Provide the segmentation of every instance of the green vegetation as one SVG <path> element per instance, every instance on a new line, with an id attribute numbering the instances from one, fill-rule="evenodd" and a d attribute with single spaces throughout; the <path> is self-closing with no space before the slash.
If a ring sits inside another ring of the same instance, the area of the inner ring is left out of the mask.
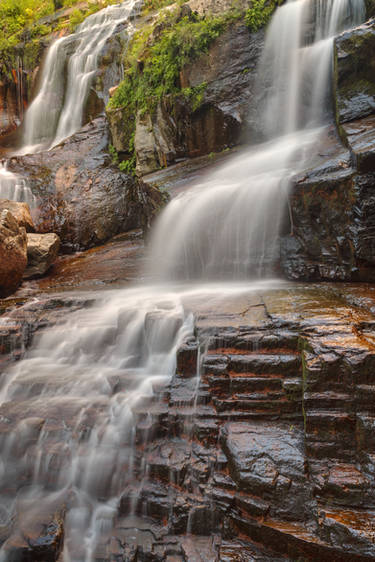
<path id="1" fill-rule="evenodd" d="M 202 104 L 204 98 L 204 94 L 207 86 L 207 82 L 204 82 L 199 85 L 195 87 L 183 88 L 181 91 L 185 98 L 189 100 L 191 106 L 193 111 L 196 111 Z"/>
<path id="2" fill-rule="evenodd" d="M 169 5 L 173 4 L 176 0 L 145 0 L 142 12 L 145 15 L 151 12 L 159 10 Z"/>
<path id="3" fill-rule="evenodd" d="M 245 18 L 245 22 L 248 27 L 252 32 L 256 32 L 263 27 L 268 23 L 276 7 L 281 5 L 284 0 L 252 0 L 252 4 L 250 8 L 246 11 Z"/>
<path id="4" fill-rule="evenodd" d="M 0 40 L 0 52 L 16 45 L 19 41 L 19 33 L 39 19 L 54 12 L 54 5 L 52 0 L 1 0 L 0 5 L 0 29 L 1 33 Z M 47 31 L 45 26 L 38 26 L 40 32 L 43 34 Z"/>
<path id="5" fill-rule="evenodd" d="M 134 141 L 135 133 L 134 131 L 129 142 L 129 149 L 131 156 L 127 160 L 120 161 L 119 155 L 115 147 L 111 143 L 108 148 L 108 151 L 111 156 L 112 162 L 114 165 L 118 166 L 120 170 L 128 174 L 135 176 L 136 164 L 136 156 L 134 148 Z"/>
<path id="6" fill-rule="evenodd" d="M 16 66 L 17 46 L 23 43 L 22 54 L 34 67 L 40 52 L 40 40 L 53 31 L 65 29 L 72 31 L 89 15 L 109 5 L 117 2 L 119 0 L 99 0 L 83 3 L 78 0 L 40 0 L 0 0 L 0 74 L 4 76 L 10 75 Z M 79 3 L 80 8 L 76 8 L 62 14 L 60 20 L 50 21 L 45 17 L 52 15 L 58 8 L 72 8 Z M 34 54 L 36 58 L 32 59 Z"/>
<path id="7" fill-rule="evenodd" d="M 68 28 L 72 33 L 76 28 L 79 25 L 90 15 L 110 5 L 116 4 L 120 0 L 97 0 L 95 1 L 91 1 L 84 5 L 73 9 L 64 20 L 61 21 L 58 27 L 60 29 Z M 73 7 L 80 2 L 78 0 L 64 0 L 63 4 L 64 8 Z"/>
<path id="8" fill-rule="evenodd" d="M 108 110 L 122 108 L 129 117 L 138 114 L 153 113 L 159 100 L 166 96 L 184 96 L 189 102 L 194 112 L 202 105 L 207 84 L 203 83 L 194 87 L 181 88 L 181 70 L 203 54 L 207 52 L 212 42 L 222 34 L 230 23 L 243 17 L 243 13 L 235 7 L 224 14 L 218 16 L 208 15 L 203 17 L 183 7 L 184 2 L 179 2 L 180 6 L 173 9 L 162 11 L 152 25 L 144 26 L 134 35 L 128 47 L 124 61 L 125 77 L 108 104 Z M 170 3 L 168 0 L 148 0 L 146 9 L 151 10 Z M 129 153 L 131 161 L 135 163 L 133 144 Z"/>
<path id="9" fill-rule="evenodd" d="M 180 73 L 185 65 L 207 51 L 209 46 L 224 30 L 226 21 L 224 17 L 201 18 L 194 14 L 183 17 L 177 21 L 177 11 L 170 14 L 165 14 L 162 20 L 154 27 L 144 28 L 135 35 L 128 50 L 125 60 L 125 79 L 120 85 L 110 102 L 109 107 L 118 107 L 131 106 L 135 112 L 140 109 L 143 113 L 154 108 L 159 99 L 168 94 L 174 94 L 181 93 L 180 78 Z M 194 93 L 190 89 L 185 93 L 189 96 Z"/>

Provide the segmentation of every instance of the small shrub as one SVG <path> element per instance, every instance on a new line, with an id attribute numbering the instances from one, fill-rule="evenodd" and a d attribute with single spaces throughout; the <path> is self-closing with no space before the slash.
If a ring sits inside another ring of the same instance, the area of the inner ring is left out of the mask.
<path id="1" fill-rule="evenodd" d="M 249 29 L 253 32 L 257 31 L 266 25 L 269 21 L 276 7 L 282 4 L 284 0 L 252 0 L 252 4 L 250 8 L 246 11 L 245 18 L 245 23 Z"/>

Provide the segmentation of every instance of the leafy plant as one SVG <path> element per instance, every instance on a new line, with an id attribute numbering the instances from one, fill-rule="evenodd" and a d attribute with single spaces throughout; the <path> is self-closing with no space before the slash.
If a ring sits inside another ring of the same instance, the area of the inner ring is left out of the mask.
<path id="1" fill-rule="evenodd" d="M 178 20 L 175 12 L 163 16 L 156 27 L 149 27 L 136 34 L 128 50 L 125 60 L 125 77 L 110 102 L 108 107 L 131 107 L 134 111 L 139 110 L 143 113 L 154 108 L 159 99 L 168 94 L 181 93 L 180 73 L 184 66 L 208 50 L 209 46 L 225 30 L 226 22 L 225 17 L 211 17 L 203 18 L 191 13 L 191 17 L 186 16 Z M 198 98 L 204 88 L 193 93 Z M 187 91 L 186 95 L 192 95 L 193 91 Z"/>
<path id="2" fill-rule="evenodd" d="M 250 8 L 246 11 L 245 18 L 245 23 L 249 29 L 253 32 L 257 31 L 266 25 L 269 21 L 276 7 L 282 4 L 284 0 L 252 0 L 252 4 Z"/>
<path id="3" fill-rule="evenodd" d="M 182 88 L 182 93 L 189 101 L 191 105 L 193 111 L 196 111 L 202 104 L 204 98 L 204 94 L 208 83 L 204 82 L 199 85 L 194 87 L 186 88 Z"/>

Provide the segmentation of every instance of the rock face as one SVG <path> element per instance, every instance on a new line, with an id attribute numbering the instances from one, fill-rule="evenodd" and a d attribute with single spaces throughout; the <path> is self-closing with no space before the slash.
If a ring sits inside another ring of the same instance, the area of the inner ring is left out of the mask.
<path id="1" fill-rule="evenodd" d="M 60 246 L 60 239 L 55 233 L 41 234 L 33 234 L 27 234 L 27 252 L 28 264 L 24 276 L 26 278 L 44 275 L 54 262 L 58 254 Z"/>
<path id="2" fill-rule="evenodd" d="M 16 220 L 19 226 L 24 227 L 27 232 L 34 232 L 35 228 L 31 214 L 29 206 L 27 203 L 18 202 L 14 201 L 0 199 L 0 212 L 6 209 L 10 211 Z"/>
<path id="3" fill-rule="evenodd" d="M 4 80 L 4 81 L 0 83 L 0 137 L 11 133 L 19 125 L 21 112 L 19 105 L 19 99 L 17 95 L 17 89 L 16 85 L 8 82 Z"/>
<path id="4" fill-rule="evenodd" d="M 171 164 L 180 158 L 197 156 L 219 151 L 237 144 L 247 135 L 256 134 L 252 131 L 249 110 L 253 98 L 257 63 L 263 43 L 263 31 L 252 35 L 245 25 L 238 23 L 229 27 L 213 44 L 208 53 L 183 70 L 180 77 L 181 87 L 186 88 L 202 87 L 202 98 L 196 108 L 194 101 L 183 95 L 177 96 L 165 96 L 158 104 L 153 114 L 137 115 L 136 120 L 135 146 L 138 174 L 143 175 Z M 135 116 L 128 115 L 125 109 L 108 109 L 108 115 L 113 145 L 119 153 L 129 152 L 129 128 Z"/>
<path id="5" fill-rule="evenodd" d="M 123 173 L 113 166 L 107 151 L 108 143 L 108 133 L 105 118 L 101 117 L 95 120 L 55 148 L 45 153 L 12 158 L 9 164 L 9 169 L 18 173 L 25 177 L 29 186 L 41 202 L 36 228 L 41 233 L 54 232 L 58 234 L 65 250 L 88 248 L 101 243 L 119 233 L 141 226 L 146 226 L 164 200 L 159 191 Z"/>
<path id="6" fill-rule="evenodd" d="M 361 26 L 354 30 L 343 34 L 335 41 L 336 61 L 335 71 L 336 75 L 336 98 L 338 123 L 343 123 L 364 117 L 375 112 L 375 25 L 371 20 L 366 24 Z"/>
<path id="7" fill-rule="evenodd" d="M 287 276 L 292 279 L 373 280 L 375 219 L 373 189 L 375 182 L 375 136 L 374 132 L 375 116 L 375 74 L 372 53 L 375 48 L 375 22 L 371 20 L 363 25 L 338 37 L 335 42 L 335 74 L 334 81 L 337 127 L 340 138 L 331 130 L 326 138 L 321 140 L 320 161 L 304 174 L 294 179 L 290 199 L 294 224 L 293 235 L 284 237 L 282 244 L 282 267 Z"/>
<path id="8" fill-rule="evenodd" d="M 222 562 L 245 561 L 280 562 L 305 561 L 370 562 L 375 556 L 374 535 L 375 481 L 374 334 L 375 292 L 370 286 L 297 285 L 226 297 L 224 305 L 212 310 L 212 302 L 191 305 L 197 319 L 195 335 L 183 344 L 178 352 L 176 373 L 171 380 L 153 380 L 153 395 L 140 396 L 131 406 L 134 418 L 134 480 L 125 487 L 115 515 L 113 529 L 106 526 L 102 539 L 95 545 L 94 558 L 107 562 L 114 560 L 141 561 L 197 561 Z M 11 452 L 16 472 L 11 488 L 0 489 L 1 496 L 16 495 L 18 486 L 29 486 L 34 475 L 20 459 L 36 462 L 32 454 L 40 436 L 49 433 L 45 445 L 54 457 L 45 474 L 51 488 L 56 485 L 67 454 L 63 445 L 67 432 L 76 430 L 81 419 L 80 406 L 65 402 L 40 405 L 37 384 L 26 400 L 19 386 L 13 400 L 1 405 L 1 434 L 20 436 Z M 1 530 L 0 541 L 15 560 L 58 560 L 63 545 L 65 509 L 75 509 L 68 491 L 46 495 L 46 502 L 34 503 L 27 497 L 17 496 L 18 513 Z M 93 303 L 86 293 L 45 297 L 7 312 L 7 323 L 0 327 L 1 361 L 11 356 L 18 359 L 36 331 L 63 319 L 68 307 L 72 312 Z M 112 395 L 139 384 L 137 372 L 117 373 Z M 90 431 L 100 413 L 100 407 L 91 409 L 78 439 L 90 446 Z M 126 456 L 120 468 L 127 476 Z M 201 372 L 197 378 L 198 357 Z"/>
<path id="9" fill-rule="evenodd" d="M 9 210 L 5 209 L 0 214 L 0 295 L 4 297 L 12 293 L 17 288 L 21 281 L 27 263 L 26 242 L 26 232 L 24 228 L 19 226 L 16 220 Z"/>

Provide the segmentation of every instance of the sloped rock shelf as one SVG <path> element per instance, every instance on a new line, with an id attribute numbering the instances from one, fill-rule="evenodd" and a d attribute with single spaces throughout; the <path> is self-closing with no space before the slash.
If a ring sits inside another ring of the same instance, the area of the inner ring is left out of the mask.
<path id="1" fill-rule="evenodd" d="M 154 395 L 139 399 L 134 407 L 136 479 L 124 489 L 112 533 L 102 539 L 94 554 L 94 560 L 178 560 L 182 561 L 263 560 L 310 560 L 365 561 L 374 559 L 375 505 L 375 443 L 372 435 L 375 421 L 374 403 L 374 330 L 375 290 L 365 285 L 316 285 L 312 287 L 285 284 L 277 290 L 271 287 L 226 297 L 218 315 L 212 300 L 186 296 L 184 306 L 193 310 L 196 318 L 196 335 L 179 349 L 176 374 L 171 381 L 154 380 Z M 2 361 L 19 356 L 32 339 L 32 334 L 59 320 L 66 310 L 89 306 L 93 299 L 81 294 L 52 295 L 40 303 L 26 304 L 29 310 L 11 308 L 2 319 Z M 5 435 L 23 418 L 28 424 L 31 440 L 36 438 L 45 419 L 49 419 L 42 432 L 50 434 L 46 444 L 55 457 L 48 473 L 52 487 L 64 461 L 64 450 L 59 444 L 64 432 L 76 426 L 76 405 L 67 403 L 52 411 L 40 409 L 40 402 L 18 403 L 16 398 L 1 408 L 1 435 Z M 28 547 L 2 527 L 2 534 L 17 560 L 57 560 L 63 530 L 64 510 L 59 502 L 30 527 L 27 522 L 21 525 Z M 126 378 L 111 378 L 114 394 L 138 384 L 130 371 Z M 84 419 L 88 432 L 101 409 L 100 400 Z M 47 558 L 37 558 L 36 545 L 42 544 Z M 29 476 L 19 474 L 17 480 L 27 483 Z M 38 394 L 38 380 L 34 377 L 34 392 Z"/>

